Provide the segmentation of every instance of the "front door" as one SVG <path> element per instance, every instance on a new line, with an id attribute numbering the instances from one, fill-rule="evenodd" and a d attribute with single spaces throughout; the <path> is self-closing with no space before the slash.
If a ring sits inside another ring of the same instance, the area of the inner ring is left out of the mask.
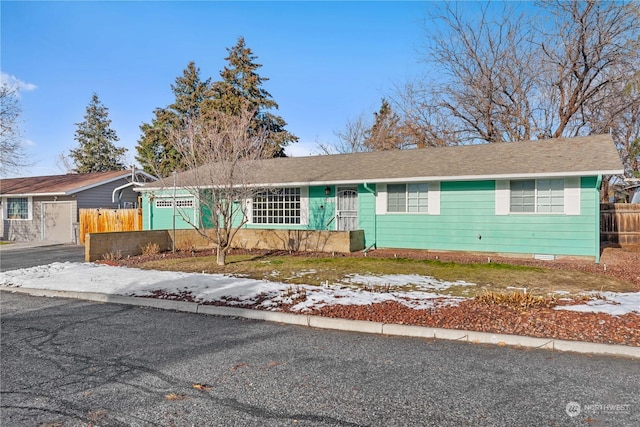
<path id="1" fill-rule="evenodd" d="M 358 230 L 358 195 L 356 187 L 337 187 L 337 207 L 336 211 L 337 223 L 337 230 L 342 231 Z"/>

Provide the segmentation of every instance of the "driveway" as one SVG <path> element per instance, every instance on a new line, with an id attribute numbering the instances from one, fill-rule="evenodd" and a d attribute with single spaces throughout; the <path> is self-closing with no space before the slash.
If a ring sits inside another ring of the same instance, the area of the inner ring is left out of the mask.
<path id="1" fill-rule="evenodd" d="M 11 243 L 0 245 L 0 272 L 48 264 L 55 262 L 84 262 L 84 254 L 85 248 L 81 246 L 69 244 L 54 244 L 50 245 L 32 244 Z"/>
<path id="2" fill-rule="evenodd" d="M 1 292 L 0 310 L 2 321 L 0 355 L 1 392 L 0 425 L 15 426 L 61 425 L 68 426 L 104 425 L 115 426 L 393 426 L 406 425 L 437 426 L 491 425 L 510 426 L 553 425 L 640 425 L 640 390 L 636 360 L 418 339 L 414 339 L 312 329 L 286 325 L 125 306 L 26 296 Z"/>

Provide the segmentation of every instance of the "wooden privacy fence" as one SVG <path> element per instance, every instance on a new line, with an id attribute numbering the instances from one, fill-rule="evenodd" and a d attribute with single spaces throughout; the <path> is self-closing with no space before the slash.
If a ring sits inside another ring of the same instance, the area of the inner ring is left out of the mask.
<path id="1" fill-rule="evenodd" d="M 640 245 L 640 204 L 633 204 L 618 203 L 614 204 L 600 204 L 601 226 L 601 238 L 602 242 L 616 243 L 622 246 L 636 246 Z"/>
<path id="2" fill-rule="evenodd" d="M 85 237 L 87 233 L 102 232 L 129 231 L 138 231 L 142 230 L 142 210 L 139 208 L 135 209 L 80 209 L 79 239 L 81 244 L 85 244 Z"/>

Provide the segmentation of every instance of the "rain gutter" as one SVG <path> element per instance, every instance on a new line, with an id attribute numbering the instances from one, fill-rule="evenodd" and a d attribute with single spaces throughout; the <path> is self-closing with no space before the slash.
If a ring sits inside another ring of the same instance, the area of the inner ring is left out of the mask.
<path id="1" fill-rule="evenodd" d="M 369 187 L 369 185 L 366 181 L 364 184 L 363 182 L 363 188 L 374 196 L 374 242 L 367 248 L 364 251 L 365 255 L 371 248 L 377 247 L 377 221 L 376 202 L 375 198 L 376 194 L 375 190 Z"/>

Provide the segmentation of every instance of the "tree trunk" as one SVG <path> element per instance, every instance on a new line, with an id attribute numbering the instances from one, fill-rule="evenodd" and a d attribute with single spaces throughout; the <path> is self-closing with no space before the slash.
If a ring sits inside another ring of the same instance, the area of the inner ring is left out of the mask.
<path id="1" fill-rule="evenodd" d="M 227 249 L 222 247 L 218 246 L 216 253 L 217 257 L 216 259 L 217 265 L 222 266 L 226 265 L 226 261 Z"/>

